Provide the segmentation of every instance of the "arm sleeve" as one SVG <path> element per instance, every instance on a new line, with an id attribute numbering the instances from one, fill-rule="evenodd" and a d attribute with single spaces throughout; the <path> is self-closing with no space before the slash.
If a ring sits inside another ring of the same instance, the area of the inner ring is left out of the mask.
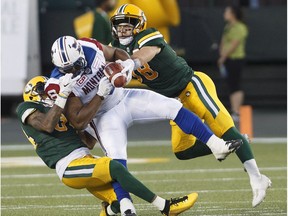
<path id="1" fill-rule="evenodd" d="M 139 49 L 140 49 L 145 46 L 157 46 L 161 48 L 165 46 L 166 43 L 162 34 L 158 31 L 154 31 L 154 32 L 148 34 L 144 36 L 140 39 L 139 38 L 138 43 Z"/>
<path id="2" fill-rule="evenodd" d="M 36 105 L 37 104 L 24 102 L 22 103 L 17 107 L 16 111 L 18 119 L 24 124 L 26 123 L 26 120 L 28 116 L 29 116 L 37 110 L 36 107 L 38 106 Z"/>

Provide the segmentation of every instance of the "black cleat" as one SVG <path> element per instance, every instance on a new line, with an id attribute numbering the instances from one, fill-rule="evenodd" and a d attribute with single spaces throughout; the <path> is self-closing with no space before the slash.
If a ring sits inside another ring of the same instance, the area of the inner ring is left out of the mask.
<path id="1" fill-rule="evenodd" d="M 217 152 L 213 152 L 213 153 L 217 160 L 221 162 L 221 161 L 226 159 L 226 157 L 237 150 L 243 143 L 244 142 L 240 139 L 236 139 L 238 140 L 232 140 L 226 141 L 224 146 L 221 146 L 223 147 L 218 149 L 221 151 Z"/>
<path id="2" fill-rule="evenodd" d="M 132 209 L 129 209 L 125 211 L 123 215 L 124 216 L 137 216 L 135 212 L 134 214 L 131 210 Z"/>

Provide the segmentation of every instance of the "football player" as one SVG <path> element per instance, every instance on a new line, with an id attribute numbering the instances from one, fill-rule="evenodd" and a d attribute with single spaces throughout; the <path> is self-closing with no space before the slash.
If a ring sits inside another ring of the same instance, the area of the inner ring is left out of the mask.
<path id="1" fill-rule="evenodd" d="M 154 91 L 171 98 L 177 97 L 182 103 L 184 107 L 190 110 L 206 122 L 214 133 L 225 140 L 238 139 L 242 139 L 244 144 L 235 152 L 243 165 L 249 176 L 253 194 L 252 206 L 255 207 L 261 203 L 265 197 L 267 188 L 271 186 L 271 182 L 269 178 L 260 173 L 250 146 L 248 142 L 239 132 L 236 128 L 230 115 L 217 96 L 215 85 L 209 76 L 202 72 L 194 71 L 183 58 L 179 57 L 175 52 L 165 41 L 161 33 L 156 28 L 150 28 L 146 29 L 147 21 L 144 12 L 138 7 L 132 4 L 124 4 L 117 9 L 111 18 L 112 28 L 112 34 L 115 40 L 111 43 L 113 47 L 120 48 L 127 51 L 131 56 L 135 64 L 133 77 L 138 79 L 141 83 L 145 84 Z M 172 130 L 172 142 L 173 150 L 177 158 L 181 160 L 185 160 L 197 157 L 211 154 L 211 150 L 193 135 L 186 134 L 173 122 L 171 122 Z"/>
<path id="2" fill-rule="evenodd" d="M 63 113 L 68 96 L 79 77 L 72 78 L 72 74 L 67 74 L 59 80 L 60 89 L 55 102 L 49 99 L 45 93 L 44 88 L 48 78 L 41 76 L 37 76 L 31 79 L 25 87 L 23 94 L 24 101 L 17 108 L 17 115 L 24 133 L 35 148 L 37 154 L 49 168 L 54 169 L 62 182 L 69 187 L 76 189 L 81 189 L 85 188 L 93 195 L 112 204 L 109 209 L 106 209 L 105 215 L 110 215 L 109 212 L 120 212 L 119 205 L 112 187 L 111 182 L 117 181 L 126 190 L 157 207 L 163 215 L 176 215 L 191 208 L 197 199 L 198 194 L 194 193 L 178 198 L 173 198 L 170 200 L 166 200 L 152 192 L 133 176 L 118 162 L 107 157 L 98 157 L 92 156 L 86 145 L 80 138 L 79 133 L 82 135 L 91 147 L 95 144 L 95 139 L 85 132 L 77 131 L 70 125 Z M 97 97 L 105 97 L 109 92 L 105 92 L 97 91 Z M 99 89 L 110 88 L 105 82 L 101 82 Z M 134 215 L 130 212 L 123 212 L 123 215 Z"/>
<path id="3" fill-rule="evenodd" d="M 196 116 L 191 112 L 184 108 L 178 100 L 166 97 L 152 91 L 141 89 L 134 89 L 114 88 L 112 92 L 105 97 L 102 97 L 103 101 L 99 101 L 99 97 L 97 97 L 97 92 L 100 88 L 101 78 L 105 76 L 103 71 L 106 61 L 116 61 L 123 65 L 123 73 L 131 77 L 134 64 L 127 53 L 123 50 L 106 46 L 93 39 L 87 39 L 77 40 L 70 36 L 64 36 L 57 39 L 52 46 L 52 61 L 56 67 L 52 72 L 51 77 L 60 77 L 67 73 L 80 74 L 81 76 L 74 88 L 72 93 L 68 99 L 65 114 L 67 118 L 77 130 L 85 129 L 90 121 L 95 130 L 95 134 L 99 135 L 99 142 L 106 156 L 110 157 L 120 162 L 127 168 L 127 128 L 134 123 L 165 119 L 171 119 L 175 121 L 186 134 L 193 134 L 208 146 L 218 160 L 224 160 L 230 153 L 235 151 L 242 144 L 241 140 L 224 141 L 213 134 L 207 126 Z M 117 182 L 112 184 L 120 204 L 121 212 L 124 212 L 129 209 L 136 215 L 136 211 L 129 195 L 123 190 Z M 126 53 L 126 58 L 124 58 L 125 54 L 121 53 L 122 60 L 117 60 L 120 52 L 121 51 Z M 51 85 L 47 85 L 46 90 L 49 91 Z M 117 51 L 116 55 L 112 53 Z"/>

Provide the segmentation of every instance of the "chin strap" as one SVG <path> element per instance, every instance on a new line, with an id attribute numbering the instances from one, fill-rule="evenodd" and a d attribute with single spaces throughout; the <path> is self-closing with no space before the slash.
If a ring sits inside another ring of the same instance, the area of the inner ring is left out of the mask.
<path id="1" fill-rule="evenodd" d="M 125 46 L 131 43 L 133 39 L 133 36 L 128 36 L 130 37 L 123 38 L 119 38 L 119 40 L 120 44 Z"/>

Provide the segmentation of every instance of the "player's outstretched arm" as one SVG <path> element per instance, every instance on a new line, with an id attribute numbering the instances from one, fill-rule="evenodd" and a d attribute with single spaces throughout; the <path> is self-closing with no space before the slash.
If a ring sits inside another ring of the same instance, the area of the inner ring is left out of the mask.
<path id="1" fill-rule="evenodd" d="M 106 60 L 109 61 L 115 61 L 119 59 L 124 61 L 128 59 L 130 59 L 130 55 L 124 50 L 117 48 L 109 46 L 103 45 L 102 46 L 104 55 Z"/>
<path id="2" fill-rule="evenodd" d="M 161 48 L 156 46 L 146 46 L 133 53 L 133 55 L 131 56 L 135 63 L 135 69 L 147 63 L 153 59 L 161 50 Z"/>

